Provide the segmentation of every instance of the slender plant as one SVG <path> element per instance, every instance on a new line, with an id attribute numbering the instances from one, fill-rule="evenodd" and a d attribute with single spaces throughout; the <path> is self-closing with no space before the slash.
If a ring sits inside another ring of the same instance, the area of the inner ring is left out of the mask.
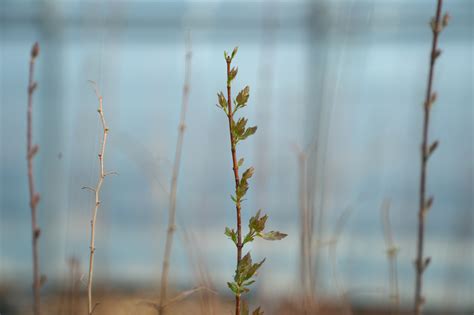
<path id="1" fill-rule="evenodd" d="M 38 145 L 33 145 L 32 133 L 33 125 L 32 127 L 33 94 L 37 87 L 37 83 L 34 79 L 34 69 L 36 58 L 38 57 L 40 49 L 37 41 L 32 47 L 30 56 L 29 69 L 28 95 L 27 114 L 27 158 L 28 178 L 29 194 L 31 214 L 32 234 L 32 247 L 33 269 L 33 311 L 34 315 L 38 315 L 41 313 L 40 306 L 40 290 L 44 277 L 40 277 L 39 258 L 39 248 L 38 244 L 41 231 L 37 222 L 37 207 L 40 200 L 40 196 L 35 189 L 33 169 L 33 160 L 39 149 Z"/>
<path id="2" fill-rule="evenodd" d="M 169 265 L 172 247 L 174 232 L 176 228 L 176 215 L 177 187 L 182 151 L 184 136 L 186 125 L 186 114 L 189 101 L 190 80 L 191 74 L 191 62 L 192 54 L 189 36 L 186 43 L 187 47 L 185 62 L 185 75 L 182 95 L 182 99 L 180 119 L 178 130 L 179 133 L 176 145 L 174 162 L 170 187 L 169 202 L 168 224 L 162 269 L 160 296 L 158 311 L 160 315 L 164 315 L 167 296 L 167 292 L 169 269 Z"/>
<path id="3" fill-rule="evenodd" d="M 266 215 L 261 216 L 261 210 L 257 211 L 256 215 L 250 218 L 248 226 L 249 229 L 246 235 L 242 238 L 242 203 L 249 187 L 248 181 L 254 173 L 254 168 L 250 167 L 240 174 L 239 169 L 244 163 L 244 158 L 238 159 L 236 150 L 237 144 L 254 134 L 258 130 L 256 126 L 250 127 L 246 127 L 248 119 L 241 117 L 236 120 L 234 116 L 238 111 L 246 106 L 249 98 L 249 86 L 247 86 L 239 92 L 235 99 L 232 98 L 231 85 L 238 72 L 238 68 L 231 66 L 232 61 L 236 54 L 238 49 L 236 46 L 230 55 L 224 51 L 224 55 L 227 67 L 227 99 L 222 92 L 217 93 L 218 101 L 218 107 L 222 109 L 228 118 L 233 173 L 235 182 L 235 192 L 231 197 L 236 209 L 236 230 L 226 227 L 225 234 L 232 240 L 236 247 L 237 253 L 236 268 L 234 277 L 232 282 L 226 283 L 235 296 L 235 315 L 245 315 L 249 314 L 248 304 L 241 302 L 241 295 L 250 291 L 249 286 L 254 283 L 257 270 L 261 267 L 265 260 L 255 263 L 252 260 L 250 252 L 248 252 L 242 257 L 243 248 L 245 244 L 253 242 L 256 236 L 268 240 L 279 240 L 287 236 L 286 234 L 276 231 L 264 232 L 265 226 L 268 216 Z M 255 315 L 264 314 L 259 306 L 252 314 Z"/>
<path id="4" fill-rule="evenodd" d="M 425 219 L 426 215 L 433 203 L 434 197 L 426 198 L 426 184 L 428 160 L 437 148 L 439 143 L 437 140 L 429 144 L 429 131 L 430 115 L 431 109 L 437 98 L 437 94 L 433 90 L 434 69 L 436 61 L 441 54 L 441 50 L 438 47 L 438 41 L 439 35 L 448 24 L 450 17 L 448 13 L 445 13 L 442 18 L 442 0 L 437 0 L 436 16 L 432 18 L 430 24 L 433 35 L 430 56 L 429 69 L 425 100 L 423 106 L 424 115 L 423 116 L 422 142 L 421 151 L 421 165 L 420 174 L 419 197 L 418 227 L 417 244 L 417 254 L 415 262 L 416 276 L 415 286 L 414 309 L 415 315 L 422 315 L 422 306 L 426 302 L 422 292 L 423 274 L 431 261 L 431 257 L 424 257 L 424 247 Z"/>
<path id="5" fill-rule="evenodd" d="M 90 81 L 93 85 L 99 104 L 98 112 L 103 130 L 100 151 L 98 155 L 99 165 L 99 171 L 97 183 L 95 188 L 87 187 L 82 188 L 90 190 L 94 193 L 94 198 L 95 200 L 92 213 L 91 226 L 90 251 L 89 268 L 87 287 L 88 291 L 88 314 L 91 315 L 98 304 L 92 305 L 92 287 L 94 267 L 95 243 L 95 230 L 97 218 L 97 214 L 101 203 L 100 198 L 100 193 L 106 176 L 116 173 L 114 172 L 105 172 L 104 163 L 105 151 L 109 129 L 105 120 L 103 108 L 103 98 L 100 94 L 95 83 L 95 82 Z"/>

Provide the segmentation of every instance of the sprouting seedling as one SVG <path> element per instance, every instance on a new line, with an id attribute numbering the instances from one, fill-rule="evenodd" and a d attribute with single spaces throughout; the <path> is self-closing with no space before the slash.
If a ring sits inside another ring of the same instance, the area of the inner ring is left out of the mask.
<path id="1" fill-rule="evenodd" d="M 442 17 L 442 0 L 438 0 L 437 4 L 435 17 L 431 19 L 430 25 L 432 32 L 432 42 L 430 54 L 429 69 L 425 100 L 423 106 L 423 124 L 421 154 L 421 160 L 419 192 L 418 226 L 417 245 L 417 252 L 415 262 L 415 269 L 416 273 L 415 284 L 414 309 L 414 315 L 422 315 L 422 307 L 425 302 L 425 298 L 422 293 L 423 275 L 431 260 L 431 257 L 424 257 L 425 218 L 433 203 L 434 197 L 426 197 L 426 182 L 428 161 L 434 152 L 438 147 L 439 143 L 437 140 L 429 144 L 429 126 L 431 109 L 437 98 L 437 94 L 433 90 L 434 67 L 436 61 L 442 53 L 438 46 L 438 41 L 439 35 L 448 24 L 451 16 L 446 12 Z"/>
<path id="2" fill-rule="evenodd" d="M 265 260 L 255 263 L 253 261 L 249 251 L 242 258 L 242 253 L 244 245 L 253 241 L 258 237 L 268 240 L 280 240 L 288 235 L 277 231 L 264 232 L 268 215 L 261 216 L 261 209 L 254 216 L 250 218 L 248 226 L 248 233 L 242 238 L 241 212 L 242 203 L 249 188 L 249 181 L 254 173 L 254 168 L 249 166 L 240 176 L 239 169 L 244 163 L 244 158 L 237 159 L 236 145 L 253 134 L 257 131 L 257 126 L 247 127 L 248 118 L 241 117 L 236 120 L 234 116 L 239 110 L 247 106 L 250 89 L 248 85 L 239 92 L 236 98 L 232 100 L 231 85 L 238 72 L 238 68 L 234 67 L 231 68 L 231 63 L 237 52 L 238 48 L 236 46 L 230 55 L 224 51 L 224 55 L 227 67 L 227 98 L 222 91 L 217 94 L 218 100 L 217 106 L 223 110 L 228 119 L 229 130 L 235 187 L 235 193 L 230 196 L 236 207 L 236 221 L 237 225 L 236 230 L 226 227 L 225 230 L 225 235 L 231 239 L 235 245 L 237 250 L 237 260 L 235 274 L 232 282 L 226 283 L 235 296 L 235 315 L 249 315 L 249 310 L 247 304 L 241 300 L 241 295 L 250 291 L 249 286 L 255 282 L 255 277 L 259 268 L 261 267 Z M 255 315 L 264 314 L 259 306 L 252 314 Z"/>

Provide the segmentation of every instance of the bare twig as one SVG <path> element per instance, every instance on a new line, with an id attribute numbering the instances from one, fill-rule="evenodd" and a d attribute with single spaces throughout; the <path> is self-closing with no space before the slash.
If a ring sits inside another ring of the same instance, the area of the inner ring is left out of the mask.
<path id="1" fill-rule="evenodd" d="M 32 246 L 33 268 L 33 311 L 34 315 L 38 315 L 41 313 L 40 306 L 40 294 L 41 280 L 39 268 L 38 243 L 41 231 L 37 223 L 37 206 L 40 199 L 40 195 L 35 190 L 33 170 L 33 159 L 39 149 L 38 145 L 33 145 L 32 132 L 32 118 L 33 94 L 38 85 L 34 80 L 34 69 L 35 61 L 39 54 L 39 45 L 37 42 L 32 46 L 29 68 L 28 98 L 27 111 L 27 157 L 29 195 L 32 221 Z"/>
<path id="2" fill-rule="evenodd" d="M 177 141 L 171 182 L 170 186 L 168 224 L 162 269 L 160 295 L 160 301 L 158 310 L 160 315 L 164 315 L 167 295 L 167 291 L 169 271 L 169 265 L 172 247 L 174 232 L 176 228 L 175 224 L 176 218 L 177 185 L 181 159 L 184 136 L 187 109 L 189 101 L 190 80 L 191 74 L 191 60 L 192 56 L 190 39 L 189 35 L 186 41 L 185 73 L 184 84 L 182 94 L 182 102 L 179 126 L 178 128 L 179 132 Z"/>
<path id="3" fill-rule="evenodd" d="M 428 160 L 431 155 L 438 146 L 438 140 L 429 145 L 429 127 L 431 107 L 436 100 L 436 93 L 432 92 L 435 62 L 442 52 L 437 48 L 439 34 L 448 23 L 450 17 L 447 13 L 441 18 L 442 6 L 442 0 L 437 0 L 436 16 L 430 22 L 433 36 L 430 57 L 429 70 L 424 107 L 421 155 L 420 181 L 419 190 L 418 234 L 417 237 L 417 254 L 415 262 L 416 275 L 415 286 L 414 309 L 415 315 L 422 315 L 422 306 L 425 301 L 422 291 L 423 274 L 427 267 L 431 259 L 430 257 L 424 257 L 424 244 L 425 222 L 425 217 L 433 201 L 433 197 L 426 199 L 426 188 L 427 166 Z"/>
<path id="4" fill-rule="evenodd" d="M 95 196 L 95 202 L 92 215 L 91 224 L 90 254 L 89 265 L 88 284 L 87 282 L 88 294 L 88 314 L 91 315 L 95 309 L 96 305 L 92 306 L 92 286 L 94 266 L 95 242 L 95 231 L 97 215 L 98 210 L 100 206 L 100 194 L 103 183 L 105 178 L 107 174 L 104 170 L 104 159 L 106 143 L 109 130 L 106 123 L 103 111 L 103 99 L 94 81 L 90 81 L 92 84 L 99 102 L 99 106 L 98 111 L 101 123 L 103 129 L 103 133 L 100 151 L 98 155 L 99 163 L 99 172 L 97 184 L 95 188 L 85 188 L 93 191 Z"/>

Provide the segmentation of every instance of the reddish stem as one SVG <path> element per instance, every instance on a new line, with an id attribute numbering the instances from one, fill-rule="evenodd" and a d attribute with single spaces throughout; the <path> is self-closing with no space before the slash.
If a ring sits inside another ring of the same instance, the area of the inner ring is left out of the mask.
<path id="1" fill-rule="evenodd" d="M 229 131 L 231 143 L 231 150 L 234 176 L 235 180 L 235 185 L 236 193 L 238 188 L 240 180 L 239 177 L 239 168 L 236 153 L 236 145 L 235 140 L 232 133 L 233 121 L 232 99 L 231 92 L 231 84 L 230 80 L 231 64 L 231 58 L 227 56 L 226 60 L 227 66 L 227 106 L 229 127 Z M 240 201 L 241 200 L 237 199 L 236 206 L 237 230 L 237 267 L 241 261 L 242 251 L 242 242 L 241 219 L 241 206 Z M 240 315 L 240 296 L 238 293 L 235 297 L 235 315 Z"/>

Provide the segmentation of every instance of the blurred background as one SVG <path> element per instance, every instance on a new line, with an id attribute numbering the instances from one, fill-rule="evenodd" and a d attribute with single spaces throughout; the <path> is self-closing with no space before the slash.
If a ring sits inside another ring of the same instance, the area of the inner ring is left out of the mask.
<path id="1" fill-rule="evenodd" d="M 104 109 L 110 132 L 105 161 L 106 169 L 120 174 L 105 179 L 97 225 L 95 282 L 105 290 L 142 290 L 158 296 L 168 211 L 168 194 L 177 136 L 185 66 L 186 38 L 190 33 L 192 54 L 189 104 L 177 198 L 177 232 L 171 260 L 170 283 L 177 291 L 197 287 L 202 271 L 220 298 L 232 300 L 227 285 L 235 269 L 235 248 L 223 233 L 225 226 L 234 227 L 233 182 L 226 116 L 216 107 L 216 93 L 226 88 L 224 52 L 240 46 L 235 62 L 239 69 L 234 91 L 251 85 L 250 105 L 243 110 L 251 125 L 259 125 L 256 135 L 238 146 L 238 154 L 256 169 L 243 210 L 244 223 L 260 208 L 269 215 L 269 227 L 290 234 L 282 242 L 254 242 L 251 248 L 254 259 L 268 257 L 251 294 L 252 299 L 272 301 L 307 295 L 354 305 L 393 305 L 400 297 L 400 306 L 410 308 L 413 302 L 422 113 L 432 35 L 428 24 L 435 11 L 435 0 L 328 0 L 156 1 L 0 0 L 0 290 L 10 310 L 29 309 L 31 281 L 31 228 L 26 169 L 26 93 L 30 47 L 37 40 L 41 46 L 36 75 L 39 87 L 34 97 L 34 138 L 41 148 L 35 162 L 36 187 L 41 195 L 39 210 L 41 271 L 49 278 L 42 292 L 47 295 L 70 287 L 72 256 L 78 290 L 84 290 L 88 267 L 90 224 L 93 195 L 80 187 L 96 185 L 98 167 L 97 156 L 102 131 L 97 113 L 97 99 L 88 80 L 96 81 L 104 98 Z M 431 140 L 439 139 L 440 146 L 429 163 L 428 193 L 436 198 L 427 220 L 425 254 L 433 257 L 424 282 L 428 309 L 474 310 L 473 123 L 473 76 L 474 4 L 471 0 L 446 1 L 445 6 L 453 21 L 441 35 L 439 44 L 443 54 L 437 62 L 434 85 L 439 97 L 432 111 Z M 266 305 L 267 314 L 277 313 L 278 301 Z M 399 254 L 387 255 L 394 246 Z"/>

